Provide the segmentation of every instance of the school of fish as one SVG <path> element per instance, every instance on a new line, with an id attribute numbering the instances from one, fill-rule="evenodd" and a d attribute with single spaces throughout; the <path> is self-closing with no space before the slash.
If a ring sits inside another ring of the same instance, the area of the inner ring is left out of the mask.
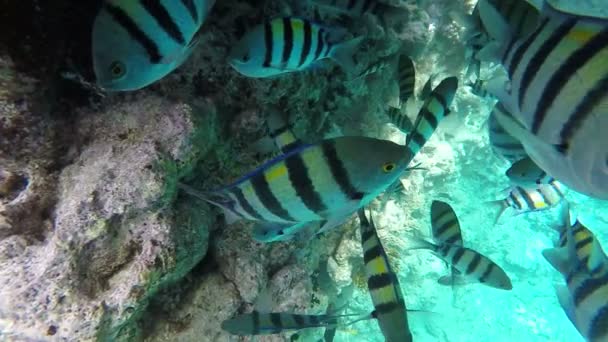
<path id="1" fill-rule="evenodd" d="M 341 226 L 355 216 L 359 219 L 363 266 L 373 307 L 368 312 L 342 313 L 348 298 L 332 303 L 324 314 L 277 312 L 257 306 L 223 322 L 222 329 L 232 334 L 249 336 L 295 332 L 291 340 L 297 339 L 299 329 L 326 328 L 325 341 L 333 341 L 337 327 L 345 327 L 363 320 L 375 320 L 386 341 L 405 342 L 417 340 L 408 323 L 408 311 L 405 299 L 408 283 L 401 284 L 380 238 L 369 204 L 384 193 L 391 193 L 410 170 L 419 168 L 410 164 L 445 118 L 453 112 L 450 108 L 460 84 L 465 84 L 473 95 L 496 102 L 486 124 L 492 150 L 511 165 L 505 173 L 510 183 L 501 198 L 487 204 L 496 207 L 495 223 L 508 214 L 519 215 L 560 206 L 562 220 L 556 245 L 542 253 L 551 266 L 563 276 L 565 284 L 555 288 L 561 306 L 582 337 L 589 341 L 608 341 L 608 259 L 593 231 L 599 227 L 588 227 L 573 218 L 566 196 L 572 190 L 599 199 L 608 200 L 608 19 L 566 13 L 553 6 L 551 1 L 501 0 L 479 0 L 469 17 L 468 68 L 464 79 L 432 73 L 416 95 L 417 62 L 405 48 L 362 67 L 355 58 L 367 37 L 351 35 L 345 27 L 296 16 L 264 18 L 231 44 L 226 61 L 235 73 L 251 78 L 289 77 L 291 73 L 320 69 L 331 59 L 351 79 L 361 79 L 389 72 L 399 87 L 399 105 L 384 107 L 386 121 L 406 135 L 405 144 L 364 136 L 343 136 L 304 142 L 293 133 L 288 119 L 275 107 L 266 108 L 267 137 L 252 145 L 258 150 L 275 154 L 267 161 L 231 183 L 214 189 L 200 190 L 179 182 L 179 189 L 222 210 L 228 225 L 237 220 L 253 221 L 253 238 L 264 243 L 289 240 L 306 233 L 311 238 Z M 131 91 L 147 87 L 174 71 L 198 48 L 205 20 L 213 10 L 214 0 L 104 0 L 92 27 L 92 56 L 97 85 L 105 91 Z M 435 198 L 428 209 L 432 236 L 409 235 L 410 251 L 427 250 L 449 266 L 449 273 L 436 280 L 439 284 L 450 287 L 477 284 L 508 291 L 514 287 L 505 269 L 479 251 L 485 246 L 465 246 L 460 221 L 451 204 Z M 382 23 L 404 9 L 381 0 L 310 0 L 305 3 L 320 11 L 335 12 L 355 22 L 376 16 Z M 481 63 L 496 63 L 502 73 L 486 80 L 480 76 Z M 420 101 L 418 115 L 408 115 L 407 102 Z"/>

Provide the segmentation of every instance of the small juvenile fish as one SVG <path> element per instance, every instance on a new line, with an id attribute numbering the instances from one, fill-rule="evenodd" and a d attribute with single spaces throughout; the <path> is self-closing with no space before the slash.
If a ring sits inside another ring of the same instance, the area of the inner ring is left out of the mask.
<path id="1" fill-rule="evenodd" d="M 300 330 L 309 328 L 332 327 L 339 325 L 339 318 L 352 315 L 345 315 L 337 316 L 321 314 L 322 315 L 312 315 L 298 314 L 279 312 L 261 313 L 254 310 L 252 313 L 242 314 L 222 322 L 221 328 L 233 335 L 252 335 L 275 334 L 296 330 Z M 372 317 L 368 314 L 363 317 L 351 322 L 344 324 L 348 325 L 364 319 Z"/>
<path id="2" fill-rule="evenodd" d="M 98 86 L 111 91 L 126 91 L 140 89 L 162 78 L 178 67 L 187 59 L 198 40 L 196 36 L 215 0 L 193 0 L 171 1 L 147 0 L 106 0 L 97 16 L 93 25 L 92 43 L 93 64 Z"/>
<path id="3" fill-rule="evenodd" d="M 459 278 L 463 280 L 455 281 L 462 284 L 464 280 L 478 282 L 498 289 L 511 290 L 512 284 L 510 279 L 503 269 L 487 257 L 472 249 L 457 245 L 444 243 L 434 244 L 422 239 L 416 239 L 415 246 L 411 249 L 429 249 L 459 272 Z M 450 285 L 445 276 L 440 282 L 442 285 Z"/>
<path id="4" fill-rule="evenodd" d="M 402 53 L 399 57 L 397 73 L 397 79 L 399 87 L 399 97 L 401 104 L 401 106 L 405 106 L 408 99 L 414 94 L 416 74 L 414 64 L 411 58 L 407 54 Z"/>
<path id="5" fill-rule="evenodd" d="M 506 175 L 513 184 L 524 187 L 532 187 L 541 184 L 549 184 L 557 180 L 550 176 L 535 163 L 529 156 L 516 162 L 506 171 Z"/>
<path id="6" fill-rule="evenodd" d="M 368 222 L 364 208 L 358 209 L 358 214 L 360 221 L 362 245 L 364 256 L 365 270 L 368 281 L 368 287 L 375 309 L 375 316 L 386 340 L 390 342 L 411 342 L 413 339 L 408 323 L 407 316 L 407 310 L 397 276 L 390 266 L 388 257 L 377 234 L 376 228 L 372 216 Z"/>
<path id="7" fill-rule="evenodd" d="M 353 55 L 364 37 L 358 37 L 344 42 L 344 29 L 331 29 L 302 18 L 286 17 L 271 20 L 255 27 L 244 35 L 232 49 L 229 58 L 229 62 L 234 69 L 245 76 L 258 78 L 269 77 L 285 73 L 305 70 L 311 67 L 323 59 L 330 58 L 337 62 L 348 73 L 353 73 L 356 68 Z"/>
<path id="8" fill-rule="evenodd" d="M 287 153 L 298 146 L 302 145 L 302 141 L 295 136 L 291 129 L 292 129 L 291 125 L 284 119 L 277 108 L 272 108 L 267 112 L 269 113 L 267 118 L 268 134 L 270 138 L 274 140 L 276 147 L 283 153 Z"/>
<path id="9" fill-rule="evenodd" d="M 566 286 L 560 285 L 556 287 L 557 294 L 560 304 L 573 324 L 584 338 L 593 342 L 602 342 L 608 340 L 608 327 L 605 323 L 608 318 L 608 274 L 604 272 L 595 275 L 590 272 L 587 263 L 580 259 L 580 251 L 586 257 L 586 251 L 601 254 L 598 259 L 606 260 L 606 256 L 601 249 L 576 248 L 576 244 L 582 244 L 574 236 L 574 229 L 569 229 L 566 247 L 547 249 L 543 251 L 543 255 L 550 264 L 554 268 L 562 274 L 566 282 Z M 590 256 L 589 260 L 594 258 Z"/>
<path id="10" fill-rule="evenodd" d="M 497 102 L 488 120 L 488 133 L 490 144 L 493 150 L 497 155 L 501 156 L 512 163 L 528 156 L 522 144 L 502 127 L 496 118 L 498 112 L 506 113 L 506 109 L 498 102 Z"/>
<path id="11" fill-rule="evenodd" d="M 564 195 L 562 187 L 560 183 L 556 181 L 548 184 L 540 184 L 533 188 L 525 188 L 518 186 L 512 187 L 505 199 L 490 202 L 502 207 L 496 218 L 495 222 L 497 222 L 504 212 L 509 208 L 511 208 L 518 214 L 544 210 L 551 208 L 561 203 L 564 198 Z"/>

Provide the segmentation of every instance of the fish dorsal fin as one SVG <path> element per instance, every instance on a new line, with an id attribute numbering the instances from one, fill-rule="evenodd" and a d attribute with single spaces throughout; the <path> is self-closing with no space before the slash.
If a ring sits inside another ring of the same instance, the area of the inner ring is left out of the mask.
<path id="1" fill-rule="evenodd" d="M 489 35 L 494 39 L 500 42 L 505 43 L 509 41 L 512 34 L 511 29 L 508 23 L 501 13 L 491 4 L 489 0 L 480 0 L 478 3 L 479 12 L 482 23 Z"/>

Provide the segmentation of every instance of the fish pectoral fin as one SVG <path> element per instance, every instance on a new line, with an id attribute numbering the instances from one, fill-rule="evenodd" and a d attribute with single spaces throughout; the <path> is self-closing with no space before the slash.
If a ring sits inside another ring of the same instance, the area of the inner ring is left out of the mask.
<path id="1" fill-rule="evenodd" d="M 568 251 L 566 247 L 561 248 L 552 248 L 543 250 L 542 254 L 552 267 L 558 271 L 564 276 L 568 274 L 570 261 L 569 260 Z"/>
<path id="2" fill-rule="evenodd" d="M 451 275 L 445 275 L 441 277 L 437 280 L 438 284 L 446 286 L 450 286 L 452 287 L 457 286 L 461 286 L 470 284 L 479 283 L 475 279 L 461 275 L 449 274 Z"/>
<path id="3" fill-rule="evenodd" d="M 257 224 L 254 228 L 253 236 L 255 240 L 262 242 L 286 241 L 294 238 L 295 234 L 308 226 L 311 222 L 299 222 L 294 224 L 290 223 L 264 222 L 266 223 Z"/>

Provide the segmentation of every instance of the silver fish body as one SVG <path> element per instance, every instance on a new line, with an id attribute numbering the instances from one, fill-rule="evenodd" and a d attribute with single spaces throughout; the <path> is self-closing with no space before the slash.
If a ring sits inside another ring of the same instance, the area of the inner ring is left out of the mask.
<path id="1" fill-rule="evenodd" d="M 497 33 L 500 48 L 495 54 L 508 73 L 508 89 L 506 80 L 497 79 L 491 90 L 514 116 L 497 116 L 502 123 L 524 146 L 530 157 L 543 169 L 570 188 L 596 198 L 608 199 L 608 136 L 605 132 L 608 125 L 608 39 L 608 19 L 596 19 L 561 13 L 546 1 L 541 19 L 533 32 L 522 38 Z M 482 2 L 479 9 L 483 20 L 499 25 L 502 20 L 489 5 Z"/>

